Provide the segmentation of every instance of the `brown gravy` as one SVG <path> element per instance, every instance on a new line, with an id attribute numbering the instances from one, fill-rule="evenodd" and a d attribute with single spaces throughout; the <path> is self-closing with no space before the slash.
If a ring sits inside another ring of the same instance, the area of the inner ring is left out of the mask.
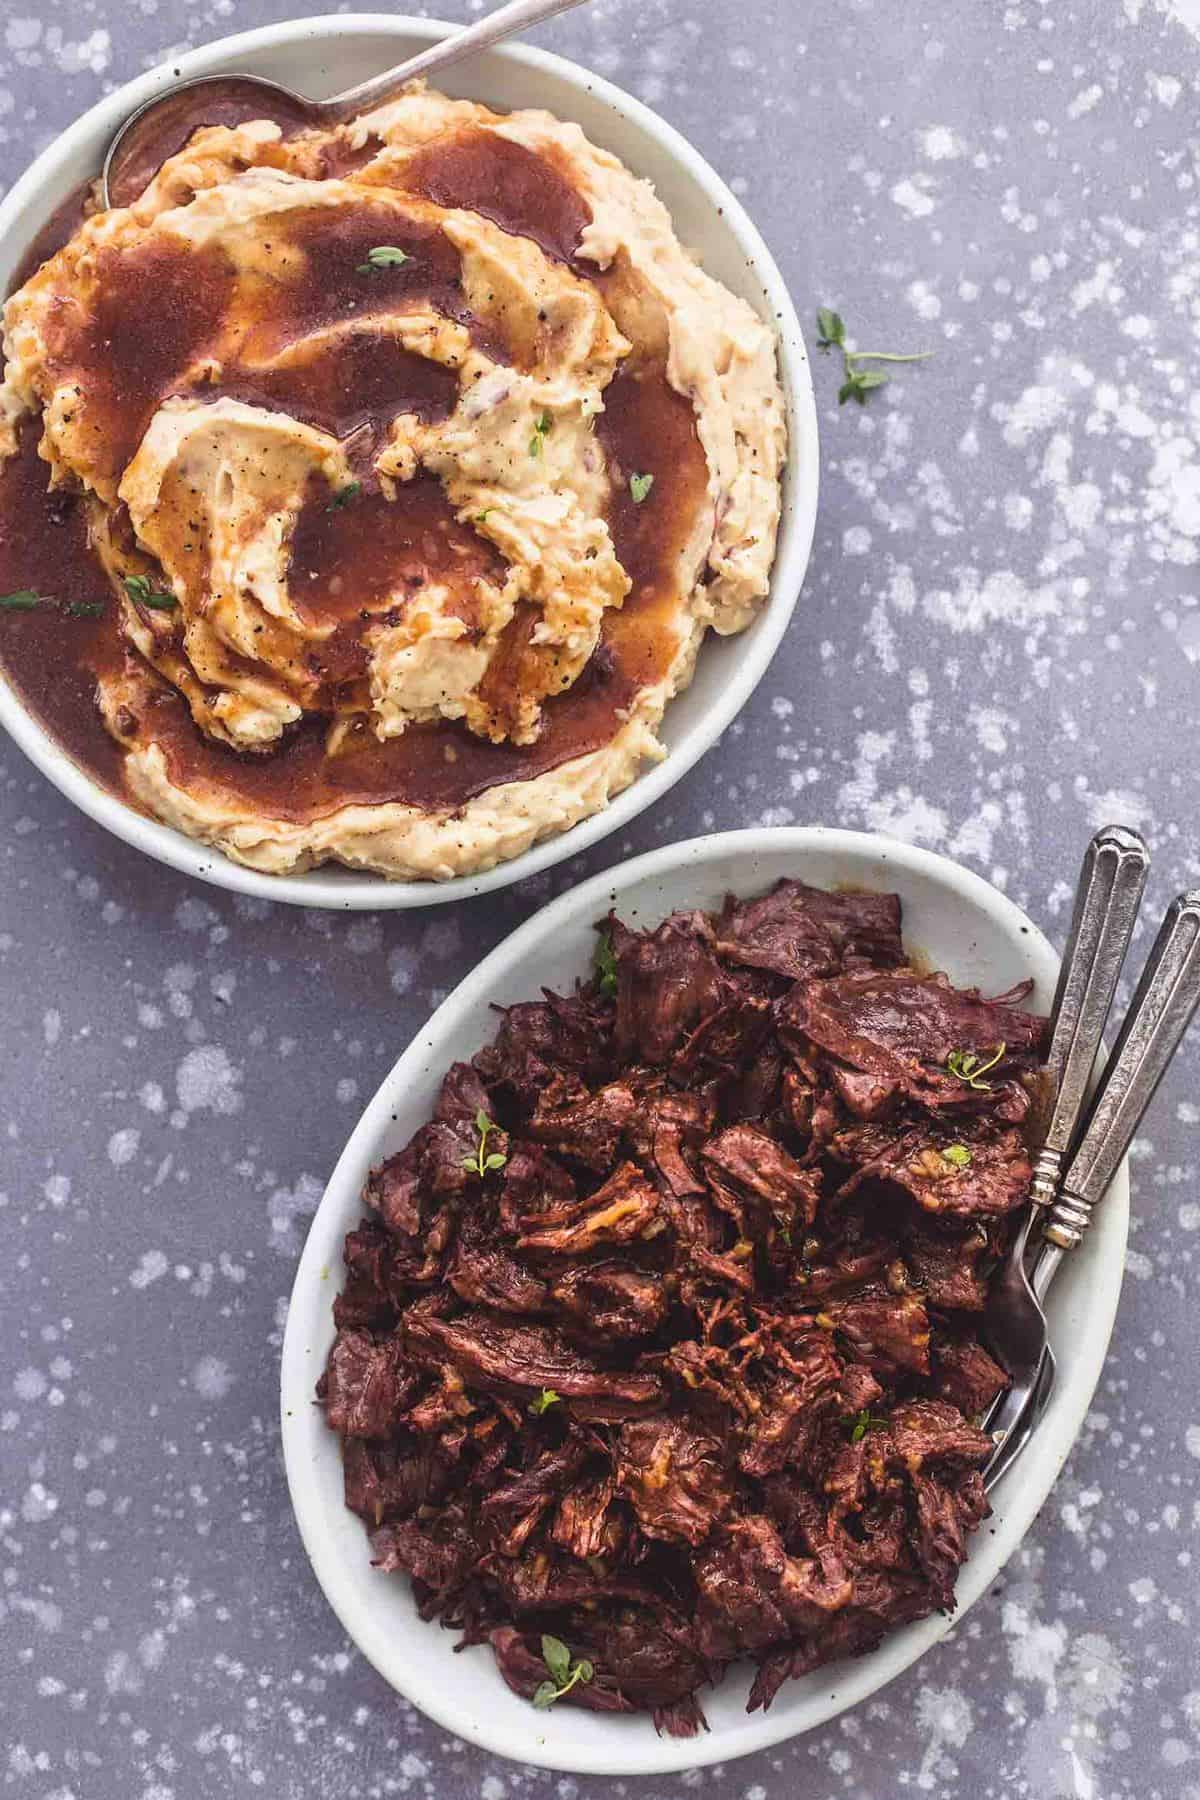
<path id="1" fill-rule="evenodd" d="M 507 232 L 532 239 L 554 260 L 574 264 L 583 230 L 592 221 L 591 209 L 547 155 L 533 152 L 521 144 L 485 130 L 469 129 L 452 138 L 442 139 L 417 152 L 404 166 L 401 176 L 405 189 L 445 208 L 463 208 L 491 220 Z"/>
<path id="2" fill-rule="evenodd" d="M 202 126 L 233 126 L 267 118 L 278 124 L 286 137 L 315 124 L 318 115 L 308 103 L 281 90 L 274 91 L 257 82 L 233 77 L 219 77 L 164 99 L 129 136 L 110 175 L 110 197 L 114 206 L 128 206 L 139 196 L 165 162 L 183 148 L 193 133 Z"/>
<path id="3" fill-rule="evenodd" d="M 212 399 L 219 393 L 265 409 L 279 410 L 343 440 L 367 432 L 373 445 L 399 413 L 412 413 L 429 423 L 447 418 L 457 402 L 458 382 L 453 371 L 406 350 L 392 338 L 366 332 L 349 334 L 321 343 L 313 354 L 276 368 L 232 371 L 215 387 L 207 385 L 193 391 L 199 399 Z"/>
<path id="4" fill-rule="evenodd" d="M 119 666 L 123 653 L 115 623 L 117 605 L 105 574 L 88 547 L 84 504 L 73 496 L 48 493 L 48 466 L 37 454 L 40 424 L 29 420 L 21 432 L 19 452 L 0 467 L 0 595 L 27 588 L 58 603 L 27 611 L 0 610 L 0 666 L 27 706 L 75 760 L 105 786 L 120 794 L 122 752 L 106 730 L 96 703 L 96 677 Z M 99 616 L 67 613 L 66 607 L 102 608 Z"/>
<path id="5" fill-rule="evenodd" d="M 601 645 L 571 690 L 545 702 L 543 731 L 535 745 L 494 744 L 451 722 L 415 727 L 383 744 L 363 725 L 336 756 L 326 754 L 327 718 L 309 718 L 268 755 L 236 754 L 199 733 L 181 697 L 154 677 L 140 731 L 160 744 L 176 781 L 291 822 L 320 818 L 347 804 L 409 803 L 429 810 L 455 809 L 493 785 L 532 778 L 609 742 L 638 689 L 664 674 L 677 648 L 669 621 L 678 557 L 707 485 L 707 467 L 689 403 L 669 386 L 661 357 L 622 368 L 608 390 L 599 439 L 619 470 L 609 521 L 618 555 L 635 583 L 623 607 L 606 615 Z M 0 594 L 25 587 L 105 608 L 102 618 L 72 617 L 51 608 L 0 614 L 0 664 L 29 706 L 81 765 L 119 792 L 121 757 L 94 705 L 96 676 L 119 667 L 127 653 L 117 631 L 117 605 L 87 544 L 82 505 L 50 496 L 33 421 L 23 433 L 22 454 L 0 469 Z M 321 651 L 323 682 L 353 684 L 363 672 L 349 629 L 355 610 L 401 575 L 418 583 L 426 566 L 444 569 L 448 555 L 474 573 L 503 569 L 484 537 L 459 524 L 433 477 L 419 477 L 389 504 L 366 479 L 354 502 L 330 510 L 327 489 L 312 496 L 297 525 L 292 561 L 300 604 L 341 623 Z M 201 281 L 194 261 L 114 270 L 91 325 L 63 320 L 64 345 L 86 361 L 85 403 L 114 474 L 127 462 L 150 416 L 219 326 L 232 275 L 216 252 Z M 353 219 L 320 213 L 289 223 L 288 239 L 304 243 L 308 273 L 299 285 L 270 284 L 243 349 L 247 362 L 281 350 L 312 327 L 387 309 L 401 290 L 478 330 L 465 308 L 456 252 L 440 230 L 365 206 Z M 363 423 L 376 433 L 404 406 L 436 418 L 453 405 L 453 377 L 381 340 L 349 334 L 336 351 L 267 372 L 226 366 L 220 391 L 284 408 L 343 437 Z M 590 212 L 551 161 L 484 131 L 421 152 L 408 169 L 411 188 L 443 205 L 471 207 L 572 263 Z M 370 247 L 397 243 L 412 260 L 369 277 L 355 273 Z M 639 508 L 628 490 L 632 473 L 655 475 L 652 496 Z M 597 275 L 585 260 L 576 272 Z"/>

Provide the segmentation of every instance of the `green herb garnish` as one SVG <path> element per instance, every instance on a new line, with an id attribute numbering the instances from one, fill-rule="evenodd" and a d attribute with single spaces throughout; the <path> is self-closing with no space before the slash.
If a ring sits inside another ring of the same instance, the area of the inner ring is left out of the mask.
<path id="1" fill-rule="evenodd" d="M 58 601 L 52 597 L 42 595 L 27 589 L 0 596 L 0 609 L 16 611 L 32 611 L 43 605 L 49 606 L 70 617 L 98 617 L 103 615 L 105 609 L 102 603 L 78 601 Z"/>
<path id="2" fill-rule="evenodd" d="M 339 510 L 345 507 L 361 493 L 362 485 L 360 481 L 353 480 L 335 492 L 325 509 L 327 511 Z"/>
<path id="3" fill-rule="evenodd" d="M 587 1684 L 593 1679 L 594 1667 L 588 1659 L 573 1659 L 568 1646 L 556 1637 L 544 1633 L 541 1640 L 543 1661 L 551 1678 L 541 1683 L 532 1697 L 533 1706 L 542 1710 L 547 1709 L 579 1683 Z"/>
<path id="4" fill-rule="evenodd" d="M 536 458 L 542 456 L 545 439 L 549 434 L 553 426 L 553 419 L 548 411 L 544 411 L 536 422 L 533 435 L 530 441 L 529 454 Z"/>
<path id="5" fill-rule="evenodd" d="M 987 1060 L 982 1062 L 976 1053 L 962 1050 L 951 1051 L 946 1060 L 946 1067 L 950 1073 L 977 1091 L 990 1091 L 992 1084 L 980 1078 L 999 1063 L 1005 1054 L 1006 1046 L 1002 1040 Z"/>
<path id="6" fill-rule="evenodd" d="M 859 1443 L 870 1428 L 876 1427 L 887 1426 L 888 1420 L 874 1416 L 869 1413 L 869 1409 L 863 1409 L 855 1417 L 851 1423 L 850 1439 L 851 1443 Z"/>
<path id="7" fill-rule="evenodd" d="M 367 252 L 367 261 L 356 266 L 356 273 L 369 275 L 382 272 L 388 268 L 402 266 L 412 259 L 409 254 L 401 248 L 389 245 L 375 246 Z"/>
<path id="8" fill-rule="evenodd" d="M 887 384 L 889 377 L 880 371 L 862 368 L 864 362 L 883 362 L 902 363 L 919 361 L 931 356 L 934 352 L 898 353 L 847 350 L 844 321 L 836 311 L 823 307 L 817 311 L 818 346 L 821 350 L 840 349 L 843 357 L 844 379 L 838 393 L 839 406 L 854 398 L 860 405 L 865 404 L 868 393 Z"/>
<path id="9" fill-rule="evenodd" d="M 648 496 L 656 478 L 652 473 L 639 474 L 635 473 L 630 476 L 629 487 L 634 504 L 641 505 Z"/>
<path id="10" fill-rule="evenodd" d="M 964 1169 L 970 1166 L 973 1160 L 973 1154 L 967 1146 L 959 1143 L 954 1143 L 944 1148 L 941 1152 L 943 1159 L 959 1169 Z"/>
<path id="11" fill-rule="evenodd" d="M 126 576 L 122 581 L 128 595 L 135 603 L 153 610 L 171 610 L 177 606 L 177 600 L 173 594 L 153 588 L 149 577 L 144 575 Z"/>
<path id="12" fill-rule="evenodd" d="M 541 1416 L 554 1404 L 561 1402 L 562 1396 L 553 1389 L 546 1388 L 542 1390 L 538 1397 L 528 1406 L 528 1412 L 534 1416 Z"/>
<path id="13" fill-rule="evenodd" d="M 463 1159 L 463 1167 L 482 1179 L 487 1173 L 504 1167 L 507 1161 L 506 1155 L 499 1152 L 487 1153 L 486 1146 L 489 1135 L 499 1129 L 480 1108 L 475 1115 L 475 1128 L 478 1134 L 478 1145 L 475 1153 Z"/>
<path id="14" fill-rule="evenodd" d="M 606 931 L 598 936 L 594 957 L 594 964 L 598 985 L 602 993 L 615 995 L 617 988 L 617 960 L 610 935 Z"/>
<path id="15" fill-rule="evenodd" d="M 475 516 L 474 523 L 481 524 L 485 522 L 494 509 L 490 508 L 486 508 Z"/>

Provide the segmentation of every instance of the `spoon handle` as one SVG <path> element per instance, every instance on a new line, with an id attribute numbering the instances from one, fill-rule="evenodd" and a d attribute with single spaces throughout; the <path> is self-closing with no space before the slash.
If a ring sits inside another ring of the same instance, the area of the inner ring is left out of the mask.
<path id="1" fill-rule="evenodd" d="M 469 27 L 448 36 L 394 68 L 342 93 L 337 97 L 339 108 L 349 106 L 364 110 L 393 96 L 398 89 L 411 80 L 447 65 L 475 51 L 486 49 L 513 34 L 524 31 L 578 5 L 585 0 L 509 0 L 506 4 Z"/>
<path id="2" fill-rule="evenodd" d="M 1043 1258 L 1056 1263 L 1055 1253 L 1077 1248 L 1087 1230 L 1093 1208 L 1104 1195 L 1200 1002 L 1200 890 L 1180 895 L 1169 907 L 1094 1097 L 1080 1139 L 1047 1221 Z"/>
<path id="3" fill-rule="evenodd" d="M 1053 1204 L 1064 1162 L 1076 1132 L 1105 1022 L 1138 914 L 1150 861 L 1147 847 L 1139 834 L 1112 824 L 1098 831 L 1090 842 L 1081 868 L 1070 932 L 1052 1010 L 1053 1028 L 1046 1068 L 1056 1094 L 1043 1142 L 1034 1164 L 1031 1198 L 1039 1208 Z"/>

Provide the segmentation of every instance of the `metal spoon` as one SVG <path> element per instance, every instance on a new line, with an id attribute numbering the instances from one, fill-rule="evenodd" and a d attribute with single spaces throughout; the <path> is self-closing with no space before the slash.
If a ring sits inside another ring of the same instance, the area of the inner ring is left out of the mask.
<path id="1" fill-rule="evenodd" d="M 248 74 L 206 76 L 187 81 L 144 104 L 125 121 L 110 144 L 102 172 L 104 207 L 131 204 L 169 155 L 180 149 L 195 128 L 203 124 L 240 122 L 265 117 L 291 128 L 335 125 L 393 97 L 409 82 L 581 4 L 584 0 L 510 0 L 492 14 L 451 35 L 395 67 L 328 99 L 312 100 L 268 79 Z M 210 89 L 208 109 L 197 105 L 198 89 Z"/>

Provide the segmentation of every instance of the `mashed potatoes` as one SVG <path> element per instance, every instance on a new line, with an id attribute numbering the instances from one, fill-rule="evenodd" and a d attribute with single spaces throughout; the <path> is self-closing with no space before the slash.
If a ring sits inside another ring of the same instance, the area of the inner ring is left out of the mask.
<path id="1" fill-rule="evenodd" d="M 7 303 L 0 453 L 14 467 L 33 432 L 49 492 L 78 494 L 89 546 L 111 586 L 111 641 L 95 663 L 97 702 L 121 753 L 125 789 L 148 812 L 258 868 L 283 873 L 332 859 L 399 877 L 443 877 L 484 869 L 600 808 L 660 749 L 654 731 L 670 698 L 689 678 L 703 632 L 742 630 L 766 594 L 778 518 L 784 431 L 772 333 L 682 250 L 654 193 L 572 127 L 535 111 L 505 117 L 419 89 L 338 131 L 283 139 L 271 123 L 201 129 L 130 208 L 93 214 Z"/>

